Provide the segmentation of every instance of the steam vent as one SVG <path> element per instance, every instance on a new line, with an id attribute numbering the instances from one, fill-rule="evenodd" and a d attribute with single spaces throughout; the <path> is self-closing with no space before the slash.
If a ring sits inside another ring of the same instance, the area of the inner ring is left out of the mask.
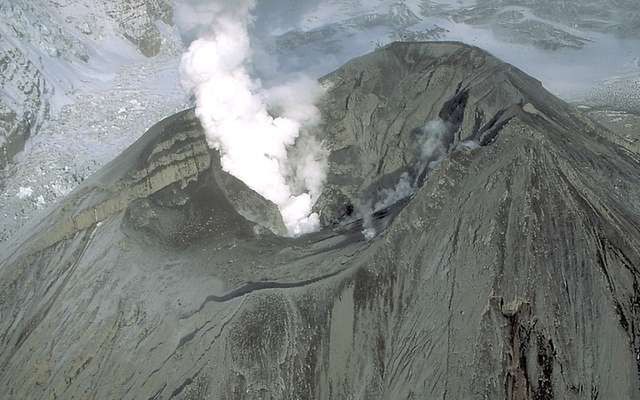
<path id="1" fill-rule="evenodd" d="M 160 122 L 125 152 L 68 196 L 58 207 L 20 232 L 0 253 L 0 397 L 8 399 L 468 399 L 640 399 L 640 156 L 608 141 L 610 132 L 546 91 L 538 81 L 481 50 L 458 43 L 434 43 L 395 43 L 352 61 L 321 80 L 327 92 L 320 105 L 323 119 L 317 134 L 330 152 L 327 184 L 315 206 L 324 229 L 295 239 L 282 236 L 284 227 L 276 206 L 221 169 L 219 155 L 208 148 L 200 125 L 191 109 Z M 354 212 L 365 195 L 390 188 L 409 170 L 419 178 L 415 192 L 371 216 L 376 235 L 368 240 L 362 235 L 364 221 Z M 448 127 L 441 141 L 447 155 L 436 165 L 416 173 L 415 131 L 434 119 Z"/>

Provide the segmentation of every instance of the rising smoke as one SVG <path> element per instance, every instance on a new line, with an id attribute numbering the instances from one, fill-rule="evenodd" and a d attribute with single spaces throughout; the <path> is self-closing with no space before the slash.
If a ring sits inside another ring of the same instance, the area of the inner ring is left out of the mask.
<path id="1" fill-rule="evenodd" d="M 418 131 L 416 139 L 416 161 L 409 171 L 402 173 L 394 186 L 390 188 L 383 188 L 377 192 L 374 199 L 368 199 L 360 205 L 359 211 L 363 216 L 363 234 L 368 240 L 376 236 L 377 232 L 374 226 L 373 214 L 415 194 L 424 176 L 438 166 L 449 152 L 452 132 L 447 123 L 440 119 L 436 119 L 428 122 Z"/>
<path id="2" fill-rule="evenodd" d="M 264 88 L 259 80 L 250 75 L 249 68 L 253 55 L 249 34 L 252 10 L 256 4 L 249 0 L 226 0 L 214 2 L 195 1 L 195 6 L 206 8 L 208 31 L 192 43 L 182 59 L 181 67 L 183 86 L 196 96 L 196 113 L 205 130 L 209 146 L 220 151 L 222 168 L 241 180 L 258 193 L 278 206 L 289 234 L 296 236 L 319 229 L 319 217 L 311 209 L 320 193 L 325 179 L 326 155 L 317 141 L 304 133 L 319 122 L 319 112 L 314 103 L 322 92 L 317 82 L 300 77 L 276 87 Z"/>

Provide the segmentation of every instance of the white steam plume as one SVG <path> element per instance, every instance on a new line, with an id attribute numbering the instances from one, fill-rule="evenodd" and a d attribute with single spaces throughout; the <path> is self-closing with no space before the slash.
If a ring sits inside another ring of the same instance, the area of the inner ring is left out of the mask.
<path id="1" fill-rule="evenodd" d="M 416 159 L 416 163 L 412 168 L 411 173 L 405 172 L 400 176 L 395 186 L 391 188 L 384 188 L 375 195 L 376 203 L 371 199 L 361 205 L 360 212 L 363 216 L 363 235 L 369 240 L 376 236 L 377 232 L 374 226 L 373 214 L 390 206 L 408 197 L 413 195 L 416 191 L 418 183 L 418 177 L 421 173 L 430 171 L 437 167 L 440 162 L 445 158 L 449 150 L 445 140 L 448 133 L 450 133 L 446 123 L 440 119 L 436 119 L 427 122 L 421 130 L 417 138 Z"/>
<path id="2" fill-rule="evenodd" d="M 208 145 L 220 151 L 222 168 L 241 180 L 251 188 L 278 206 L 289 234 L 295 236 L 319 229 L 319 216 L 311 212 L 313 204 L 320 194 L 325 179 L 326 157 L 319 144 L 310 138 L 301 137 L 302 129 L 318 123 L 319 113 L 314 103 L 321 92 L 317 82 L 302 78 L 278 87 L 266 89 L 250 75 L 247 65 L 251 60 L 252 52 L 248 30 L 254 2 L 225 0 L 206 5 L 211 21 L 210 31 L 192 44 L 182 58 L 181 69 L 184 87 L 196 96 L 196 113 L 206 132 Z M 295 156 L 289 156 L 298 140 L 301 144 Z"/>

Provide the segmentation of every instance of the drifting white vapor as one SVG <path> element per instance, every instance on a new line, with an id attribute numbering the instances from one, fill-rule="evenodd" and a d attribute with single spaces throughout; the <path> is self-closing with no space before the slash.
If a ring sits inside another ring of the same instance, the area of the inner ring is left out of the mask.
<path id="1" fill-rule="evenodd" d="M 390 188 L 384 188 L 377 193 L 375 197 L 378 199 L 375 203 L 371 199 L 360 206 L 360 213 L 363 214 L 363 235 L 369 240 L 375 237 L 377 232 L 373 224 L 373 213 L 384 209 L 412 195 L 416 192 L 418 181 L 417 177 L 425 171 L 430 171 L 437 167 L 440 162 L 445 158 L 449 150 L 446 136 L 450 133 L 446 123 L 440 119 L 436 119 L 427 122 L 421 130 L 417 138 L 416 157 L 416 164 L 412 167 L 411 172 L 404 172 L 400 177 L 394 187 Z"/>
<path id="2" fill-rule="evenodd" d="M 254 1 L 226 1 L 206 5 L 210 21 L 210 31 L 192 43 L 182 58 L 181 69 L 184 87 L 196 96 L 196 113 L 206 132 L 208 145 L 220 151 L 222 168 L 241 180 L 251 188 L 278 206 L 289 234 L 295 236 L 319 229 L 319 216 L 310 211 L 321 191 L 325 178 L 325 155 L 318 143 L 301 135 L 302 129 L 318 123 L 319 113 L 314 103 L 320 93 L 319 84 L 303 77 L 279 87 L 266 89 L 250 75 L 247 65 L 251 60 L 252 52 L 248 30 Z M 301 143 L 294 156 L 289 157 L 297 140 Z"/>

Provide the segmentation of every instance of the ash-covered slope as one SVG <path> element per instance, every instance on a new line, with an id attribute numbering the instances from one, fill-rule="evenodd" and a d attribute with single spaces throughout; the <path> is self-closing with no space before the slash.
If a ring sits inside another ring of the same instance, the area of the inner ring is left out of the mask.
<path id="1" fill-rule="evenodd" d="M 199 125 L 189 110 L 165 120 L 38 222 L 33 224 L 0 250 L 0 385 L 11 398 L 235 399 L 377 399 L 443 398 L 452 399 L 640 399 L 640 285 L 640 184 L 638 155 L 606 141 L 606 131 L 545 91 L 538 82 L 480 50 L 457 43 L 397 43 L 356 60 L 323 79 L 329 90 L 321 106 L 324 124 L 319 131 L 331 152 L 329 181 L 318 207 L 326 225 L 324 231 L 293 240 L 274 235 L 282 226 L 274 206 L 220 170 L 217 155 L 207 148 Z M 388 187 L 407 170 L 418 176 L 413 195 L 374 215 L 377 236 L 368 242 L 362 235 L 356 203 Z M 413 144 L 425 123 L 439 119 L 447 128 L 440 142 L 447 155 L 440 163 L 415 170 L 420 161 Z"/>

